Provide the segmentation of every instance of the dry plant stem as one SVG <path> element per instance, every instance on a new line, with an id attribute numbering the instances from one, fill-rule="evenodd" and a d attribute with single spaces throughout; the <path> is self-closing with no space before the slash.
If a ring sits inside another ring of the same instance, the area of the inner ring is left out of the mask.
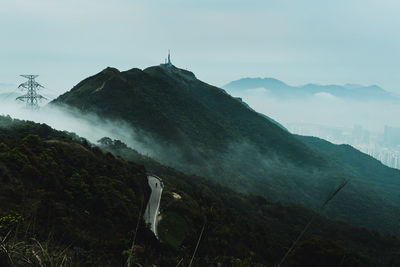
<path id="1" fill-rule="evenodd" d="M 198 240 L 193 254 L 190 262 L 189 267 L 191 266 L 193 261 L 198 248 L 199 244 L 201 240 L 201 238 L 203 234 L 204 228 L 205 230 L 206 221 L 205 221 L 202 228 L 200 235 Z"/>
<path id="2" fill-rule="evenodd" d="M 295 248 L 297 244 L 308 229 L 318 213 L 314 213 L 314 214 L 310 220 L 292 244 L 281 260 L 279 264 L 275 267 L 280 267 L 284 262 L 286 259 Z M 338 193 L 346 186 L 349 181 L 350 180 L 346 180 L 340 184 L 336 190 L 329 195 L 322 205 L 319 210 L 322 211 L 322 210 Z"/>
<path id="3" fill-rule="evenodd" d="M 66 260 L 66 255 L 64 255 L 62 262 L 61 261 L 60 267 L 62 267 L 64 263 Z"/>
<path id="4" fill-rule="evenodd" d="M 182 257 L 181 260 L 177 263 L 176 267 L 177 267 L 182 263 L 183 259 Z"/>
<path id="5" fill-rule="evenodd" d="M 144 200 L 144 198 L 142 198 L 141 207 L 139 213 L 138 219 L 135 231 L 132 243 L 129 255 L 127 261 L 127 267 L 131 267 L 131 264 L 134 248 L 136 238 L 138 229 L 139 227 L 140 220 L 143 208 Z"/>
<path id="6" fill-rule="evenodd" d="M 313 216 L 307 224 L 302 231 L 298 236 L 286 253 L 279 264 L 278 263 L 277 267 L 280 267 L 289 255 L 294 249 L 295 247 L 302 237 L 312 223 L 315 218 L 316 214 L 313 215 Z"/>

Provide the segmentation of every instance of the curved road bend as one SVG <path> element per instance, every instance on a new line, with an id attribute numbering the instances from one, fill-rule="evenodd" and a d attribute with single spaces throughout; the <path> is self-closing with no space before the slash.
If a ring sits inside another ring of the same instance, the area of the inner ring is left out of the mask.
<path id="1" fill-rule="evenodd" d="M 150 229 L 155 235 L 158 239 L 157 230 L 157 217 L 159 209 L 162 191 L 163 189 L 163 184 L 160 178 L 157 177 L 152 175 L 150 175 L 146 178 L 148 178 L 148 183 L 152 191 L 148 202 L 146 208 L 144 215 L 144 218 L 145 222 L 150 224 Z"/>

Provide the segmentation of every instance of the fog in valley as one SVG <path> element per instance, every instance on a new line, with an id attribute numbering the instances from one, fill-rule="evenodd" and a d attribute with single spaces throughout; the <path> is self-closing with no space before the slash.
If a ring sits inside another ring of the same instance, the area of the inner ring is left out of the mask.
<path id="1" fill-rule="evenodd" d="M 319 137 L 337 144 L 350 144 L 361 151 L 374 157 L 390 167 L 400 168 L 400 120 L 398 116 L 400 112 L 400 100 L 394 94 L 392 98 L 379 100 L 369 99 L 358 100 L 353 98 L 343 98 L 324 91 L 316 92 L 305 97 L 279 97 L 271 90 L 259 87 L 259 88 L 235 90 L 227 89 L 225 90 L 235 97 L 239 97 L 253 109 L 277 121 L 293 133 L 302 135 Z M 153 157 L 168 165 L 175 166 L 179 161 L 187 167 L 191 165 L 183 159 L 187 158 L 187 153 L 170 144 L 166 144 L 140 129 L 134 129 L 124 121 L 106 120 L 93 114 L 84 114 L 74 109 L 57 107 L 47 104 L 48 100 L 41 103 L 42 108 L 38 111 L 31 111 L 23 103 L 14 99 L 22 93 L 13 84 L 0 84 L 0 114 L 9 115 L 14 118 L 45 123 L 58 130 L 73 132 L 93 143 L 105 136 L 122 141 L 142 154 Z M 50 90 L 45 89 L 43 95 L 50 99 L 54 97 Z M 197 160 L 205 162 L 200 155 L 190 155 Z M 212 169 L 203 174 L 213 174 Z"/>
<path id="2" fill-rule="evenodd" d="M 141 129 L 135 128 L 122 120 L 112 120 L 101 118 L 93 113 L 83 113 L 74 108 L 49 104 L 49 100 L 43 101 L 39 110 L 30 110 L 24 102 L 15 100 L 15 95 L 20 95 L 16 92 L 9 94 L 4 98 L 0 99 L 0 115 L 8 115 L 13 118 L 32 121 L 46 124 L 57 130 L 71 132 L 86 139 L 93 144 L 97 145 L 99 140 L 105 136 L 115 140 L 120 140 L 143 155 L 150 156 L 163 164 L 183 170 L 187 173 L 201 175 L 208 177 L 220 177 L 220 182 L 239 183 L 233 175 L 243 169 L 251 170 L 252 177 L 264 177 L 263 171 L 267 168 L 270 172 L 269 180 L 279 174 L 279 170 L 285 169 L 287 173 L 296 173 L 301 176 L 313 176 L 306 170 L 300 169 L 289 162 L 281 161 L 277 155 L 271 154 L 268 157 L 261 155 L 257 147 L 243 140 L 239 140 L 228 145 L 225 152 L 217 155 L 210 156 L 210 152 L 198 147 L 194 148 L 190 141 L 186 141 L 186 145 L 180 147 L 157 138 L 153 135 Z M 289 199 L 297 194 L 295 189 L 287 190 L 283 193 L 274 197 L 278 199 Z M 241 184 L 238 190 L 244 193 L 254 190 L 245 184 Z M 230 170 L 232 174 L 229 181 L 224 180 L 223 170 Z M 254 169 L 251 164 L 258 162 L 259 168 Z M 49 89 L 44 89 L 44 94 Z"/>
<path id="3" fill-rule="evenodd" d="M 151 157 L 166 165 L 183 169 L 187 172 L 193 174 L 201 172 L 204 175 L 215 175 L 214 167 L 215 163 L 208 160 L 197 152 L 191 149 L 191 145 L 187 144 L 185 150 L 169 142 L 166 142 L 150 133 L 138 128 L 134 128 L 126 122 L 120 119 L 113 119 L 113 120 L 102 118 L 93 113 L 83 113 L 75 108 L 50 104 L 50 99 L 42 101 L 38 110 L 33 110 L 26 106 L 26 103 L 14 99 L 22 94 L 14 90 L 0 94 L 0 115 L 9 116 L 15 119 L 27 120 L 46 124 L 57 130 L 72 133 L 86 139 L 94 145 L 98 145 L 98 141 L 104 137 L 108 137 L 114 140 L 119 140 L 143 155 Z M 48 89 L 45 89 L 43 95 L 49 95 Z"/>
<path id="4" fill-rule="evenodd" d="M 392 98 L 375 100 L 371 99 L 344 98 L 335 96 L 330 93 L 322 91 L 314 93 L 305 97 L 279 97 L 269 89 L 263 88 L 234 90 L 226 89 L 226 91 L 234 96 L 239 97 L 253 109 L 279 122 L 291 132 L 296 134 L 319 137 L 337 144 L 350 144 L 363 152 L 375 157 L 390 167 L 400 168 L 400 99 L 392 93 Z"/>
<path id="5" fill-rule="evenodd" d="M 8 115 L 16 119 L 27 120 L 46 124 L 57 130 L 72 132 L 86 139 L 94 144 L 103 137 L 108 137 L 122 141 L 133 147 L 143 154 L 154 154 L 154 151 L 149 149 L 145 144 L 152 141 L 146 139 L 146 135 L 140 134 L 126 123 L 120 120 L 107 120 L 99 117 L 94 114 L 83 114 L 77 110 L 65 107 L 57 107 L 49 104 L 45 101 L 41 103 L 42 107 L 38 110 L 32 110 L 27 107 L 25 103 L 8 97 L 4 99 L 0 99 L 0 115 Z"/>

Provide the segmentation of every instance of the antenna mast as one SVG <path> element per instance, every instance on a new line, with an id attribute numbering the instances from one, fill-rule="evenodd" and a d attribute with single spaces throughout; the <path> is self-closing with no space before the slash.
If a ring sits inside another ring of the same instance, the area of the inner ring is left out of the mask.
<path id="1" fill-rule="evenodd" d="M 38 93 L 39 88 L 45 88 L 37 82 L 34 80 L 40 75 L 20 75 L 20 76 L 28 79 L 29 80 L 19 85 L 18 88 L 22 88 L 22 90 L 27 90 L 26 94 L 16 98 L 16 100 L 19 100 L 27 103 L 27 107 L 33 110 L 39 109 L 38 101 L 39 102 L 40 100 L 47 99 Z"/>

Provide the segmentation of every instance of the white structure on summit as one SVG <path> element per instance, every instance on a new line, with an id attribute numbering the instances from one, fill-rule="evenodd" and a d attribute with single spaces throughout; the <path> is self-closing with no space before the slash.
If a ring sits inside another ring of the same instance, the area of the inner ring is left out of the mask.
<path id="1" fill-rule="evenodd" d="M 170 50 L 168 50 L 168 56 L 165 60 L 165 62 L 166 63 L 162 64 L 161 65 L 169 67 L 173 66 L 171 62 L 170 55 Z"/>

